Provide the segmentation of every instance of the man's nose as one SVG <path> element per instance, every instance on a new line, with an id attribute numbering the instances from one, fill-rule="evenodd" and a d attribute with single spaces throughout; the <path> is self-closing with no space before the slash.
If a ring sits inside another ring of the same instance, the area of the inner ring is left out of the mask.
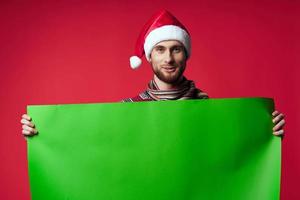
<path id="1" fill-rule="evenodd" d="M 165 63 L 170 63 L 174 61 L 173 56 L 171 51 L 166 51 L 165 56 L 165 60 L 164 58 Z"/>

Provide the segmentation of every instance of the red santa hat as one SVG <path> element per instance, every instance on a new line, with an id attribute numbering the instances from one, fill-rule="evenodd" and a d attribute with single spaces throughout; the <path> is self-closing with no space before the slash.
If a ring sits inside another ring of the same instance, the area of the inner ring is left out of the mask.
<path id="1" fill-rule="evenodd" d="M 182 43 L 185 48 L 187 53 L 187 57 L 189 57 L 191 52 L 191 45 L 189 32 L 187 30 L 171 13 L 165 10 L 161 10 L 154 15 L 144 26 L 140 34 L 136 43 L 135 50 L 135 55 L 130 57 L 130 66 L 134 69 L 138 68 L 141 65 L 143 54 L 149 62 L 150 55 L 152 50 L 156 44 L 162 41 L 169 40 L 176 40 Z"/>

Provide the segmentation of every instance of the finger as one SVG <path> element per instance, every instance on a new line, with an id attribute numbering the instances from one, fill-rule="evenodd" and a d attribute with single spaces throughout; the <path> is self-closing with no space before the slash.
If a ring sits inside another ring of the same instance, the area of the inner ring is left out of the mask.
<path id="1" fill-rule="evenodd" d="M 29 115 L 25 114 L 23 114 L 22 117 L 23 118 L 29 121 L 31 121 L 31 117 Z"/>
<path id="2" fill-rule="evenodd" d="M 22 134 L 26 136 L 32 135 L 32 133 L 26 130 L 22 130 Z"/>
<path id="3" fill-rule="evenodd" d="M 36 135 L 39 133 L 33 133 L 29 131 L 25 130 L 22 130 L 22 134 L 27 137 Z"/>
<path id="4" fill-rule="evenodd" d="M 273 131 L 279 131 L 277 130 L 283 129 L 283 127 L 285 124 L 285 120 L 283 119 L 273 127 Z"/>
<path id="5" fill-rule="evenodd" d="M 35 125 L 31 122 L 25 119 L 21 119 L 21 123 L 27 125 L 31 127 L 35 127 Z"/>
<path id="6" fill-rule="evenodd" d="M 273 132 L 273 135 L 278 136 L 283 136 L 284 134 L 284 130 L 281 130 Z"/>
<path id="7" fill-rule="evenodd" d="M 23 125 L 22 128 L 23 130 L 28 131 L 34 134 L 38 133 L 37 132 L 37 130 L 33 128 L 26 125 Z"/>
<path id="8" fill-rule="evenodd" d="M 278 115 L 280 113 L 276 110 L 272 113 L 272 117 L 273 115 L 274 117 Z"/>
<path id="9" fill-rule="evenodd" d="M 32 136 L 37 134 L 37 132 L 35 133 L 36 132 L 31 132 L 27 130 L 24 130 L 23 128 L 22 133 L 23 135 L 28 136 Z"/>
<path id="10" fill-rule="evenodd" d="M 278 122 L 284 118 L 284 115 L 281 113 L 278 115 L 274 118 L 273 118 L 272 122 L 273 120 L 273 123 L 277 124 Z"/>

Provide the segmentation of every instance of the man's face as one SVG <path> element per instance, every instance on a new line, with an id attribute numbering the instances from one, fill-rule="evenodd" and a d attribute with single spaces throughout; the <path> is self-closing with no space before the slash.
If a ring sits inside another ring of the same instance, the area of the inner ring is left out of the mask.
<path id="1" fill-rule="evenodd" d="M 163 41 L 157 44 L 156 44 L 151 53 L 149 62 L 151 63 L 154 74 L 162 81 L 166 83 L 173 84 L 177 83 L 177 81 L 181 78 L 186 66 L 186 62 L 187 58 L 184 47 L 179 41 L 173 40 L 169 40 L 167 41 Z"/>

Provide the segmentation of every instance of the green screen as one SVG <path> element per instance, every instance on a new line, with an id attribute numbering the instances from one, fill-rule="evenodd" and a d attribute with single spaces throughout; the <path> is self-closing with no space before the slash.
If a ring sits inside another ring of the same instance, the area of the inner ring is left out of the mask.
<path id="1" fill-rule="evenodd" d="M 272 135 L 272 112 L 274 108 L 273 100 L 265 98 L 236 98 L 234 99 L 219 99 L 122 103 L 77 104 L 57 105 L 28 106 L 28 112 L 40 133 L 36 136 L 28 138 L 28 153 L 31 194 L 33 200 L 90 200 L 94 199 L 113 200 L 216 200 L 224 199 L 247 200 L 270 200 L 279 199 L 280 185 L 280 149 L 281 139 Z"/>

